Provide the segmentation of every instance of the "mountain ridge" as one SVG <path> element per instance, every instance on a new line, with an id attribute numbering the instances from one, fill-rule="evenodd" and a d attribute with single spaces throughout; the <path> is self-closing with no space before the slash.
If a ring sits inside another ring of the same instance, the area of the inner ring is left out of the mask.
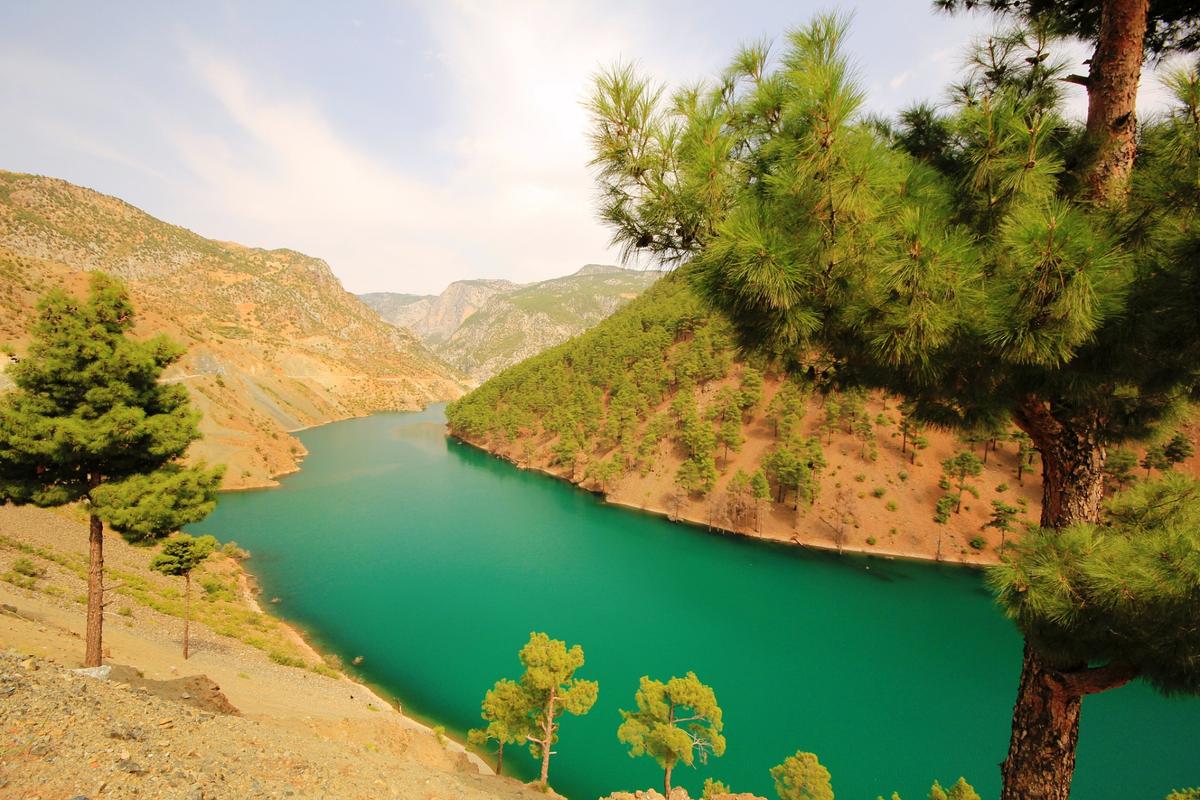
<path id="1" fill-rule="evenodd" d="M 57 285 L 82 293 L 88 272 L 102 269 L 127 283 L 138 313 L 137 335 L 163 331 L 182 343 L 188 352 L 165 378 L 187 384 L 194 404 L 204 413 L 200 428 L 206 437 L 193 448 L 192 456 L 227 464 L 226 489 L 270 485 L 275 476 L 295 470 L 305 450 L 289 431 L 381 410 L 410 410 L 458 396 L 465 389 L 464 377 L 443 363 L 413 334 L 389 325 L 341 285 L 326 262 L 289 248 L 265 249 L 207 239 L 187 229 L 157 219 L 120 199 L 55 178 L 0 171 L 0 340 L 22 348 L 38 297 Z"/>
<path id="2" fill-rule="evenodd" d="M 654 283 L 664 273 L 624 269 L 614 265 L 587 264 L 571 274 L 526 284 L 494 279 L 455 280 L 439 295 L 418 296 L 387 293 L 372 293 L 359 296 L 390 323 L 413 330 L 438 356 L 479 382 L 506 368 L 576 335 L 598 323 Z"/>

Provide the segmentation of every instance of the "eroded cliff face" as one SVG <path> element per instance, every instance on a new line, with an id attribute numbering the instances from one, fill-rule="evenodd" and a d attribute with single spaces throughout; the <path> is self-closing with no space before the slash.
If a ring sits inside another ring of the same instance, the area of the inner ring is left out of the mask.
<path id="1" fill-rule="evenodd" d="M 117 199 L 55 179 L 0 171 L 0 340 L 22 349 L 39 295 L 56 286 L 85 292 L 88 272 L 101 269 L 126 281 L 138 312 L 137 334 L 167 333 L 187 347 L 187 354 L 165 377 L 184 383 L 204 416 L 200 427 L 206 437 L 193 448 L 192 456 L 227 465 L 227 488 L 269 485 L 273 476 L 295 469 L 304 449 L 288 431 L 380 410 L 408 410 L 459 396 L 465 388 L 465 377 L 439 359 L 414 334 L 387 324 L 342 286 L 324 261 L 290 250 L 264 250 L 211 240 L 156 219 Z"/>
<path id="2" fill-rule="evenodd" d="M 361 297 L 391 324 L 412 330 L 440 357 L 479 383 L 504 369 L 579 334 L 603 320 L 660 278 L 661 272 L 630 270 L 601 265 L 587 265 L 572 275 L 525 285 L 489 280 L 457 281 L 436 297 L 377 293 Z"/>

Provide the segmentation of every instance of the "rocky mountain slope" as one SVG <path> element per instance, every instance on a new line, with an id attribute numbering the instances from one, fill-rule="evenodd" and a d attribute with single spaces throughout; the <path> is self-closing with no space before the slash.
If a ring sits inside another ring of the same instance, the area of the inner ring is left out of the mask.
<path id="1" fill-rule="evenodd" d="M 464 321 L 483 307 L 493 296 L 518 290 L 519 285 L 505 280 L 476 279 L 452 282 L 440 295 L 414 295 L 383 292 L 364 294 L 359 297 L 386 321 L 396 326 L 410 330 L 432 348 L 446 341 Z"/>
<path id="2" fill-rule="evenodd" d="M 267 485 L 275 475 L 295 469 L 303 448 L 287 431 L 379 410 L 413 409 L 460 395 L 464 378 L 442 362 L 409 332 L 387 324 L 342 286 L 324 261 L 290 250 L 265 250 L 206 239 L 188 230 L 158 220 L 120 200 L 60 180 L 0 171 L 0 342 L 21 346 L 38 297 L 50 287 L 64 285 L 82 291 L 88 270 L 104 270 L 127 281 L 139 314 L 138 333 L 166 332 L 187 346 L 187 354 L 167 377 L 185 382 L 202 413 L 204 440 L 195 447 L 193 456 L 227 464 L 226 485 L 231 488 Z"/>
<path id="3" fill-rule="evenodd" d="M 629 270 L 611 266 L 587 265 L 572 275 L 525 285 L 499 281 L 474 280 L 454 282 L 439 296 L 420 296 L 380 293 L 361 297 L 391 323 L 409 328 L 426 342 L 438 355 L 479 382 L 504 369 L 580 333 L 604 319 L 660 278 L 660 272 Z"/>
<path id="4" fill-rule="evenodd" d="M 968 434 L 918 428 L 904 414 L 898 399 L 848 389 L 821 375 L 785 380 L 770 361 L 745 358 L 735 350 L 729 323 L 704 307 L 678 275 L 669 276 L 589 332 L 499 374 L 447 408 L 451 434 L 523 466 L 543 470 L 605 495 L 609 501 L 739 533 L 811 546 L 979 564 L 997 561 L 999 548 L 1040 515 L 1040 477 L 1034 455 L 1011 427 Z M 943 461 L 967 452 L 984 462 L 959 491 L 958 478 L 945 478 Z M 996 502 L 1011 508 L 1009 530 L 991 525 Z M 1181 468 L 1196 470 L 1196 457 Z M 1135 479 L 1136 467 L 1122 478 Z"/>

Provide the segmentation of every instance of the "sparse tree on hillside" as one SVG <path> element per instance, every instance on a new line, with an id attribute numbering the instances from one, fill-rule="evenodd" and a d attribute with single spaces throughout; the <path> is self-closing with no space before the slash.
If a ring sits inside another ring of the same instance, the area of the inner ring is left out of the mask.
<path id="1" fill-rule="evenodd" d="M 82 302 L 61 289 L 49 292 L 40 302 L 28 354 L 6 371 L 16 388 L 0 397 L 0 500 L 49 507 L 82 501 L 90 518 L 88 588 L 85 666 L 99 666 L 103 657 L 103 525 L 105 521 L 139 535 L 157 535 L 204 517 L 211 509 L 220 473 L 200 467 L 186 469 L 178 464 L 192 442 L 199 438 L 197 419 L 182 385 L 160 383 L 161 372 L 183 354 L 179 346 L 162 336 L 139 342 L 130 337 L 135 312 L 121 283 L 98 272 L 91 277 L 89 298 Z"/>
<path id="2" fill-rule="evenodd" d="M 1140 462 L 1140 466 L 1145 469 L 1147 478 L 1150 477 L 1152 469 L 1163 471 L 1169 470 L 1172 466 L 1164 451 L 1164 448 L 1162 444 L 1148 446 Z"/>
<path id="3" fill-rule="evenodd" d="M 725 740 L 722 734 L 722 713 L 712 689 L 699 681 L 694 673 L 690 672 L 683 678 L 675 677 L 664 683 L 644 676 L 635 697 L 637 707 L 635 711 L 621 711 L 624 721 L 618 730 L 618 740 L 630 746 L 630 755 L 635 757 L 647 755 L 655 759 L 664 770 L 664 795 L 670 797 L 672 771 L 679 762 L 691 767 L 697 760 L 705 764 L 709 755 L 722 756 L 725 750 Z"/>
<path id="4" fill-rule="evenodd" d="M 992 500 L 991 504 L 993 509 L 989 520 L 985 526 L 995 528 L 1001 532 L 1001 551 L 1005 548 L 1007 534 L 1013 531 L 1013 523 L 1020 512 L 1019 508 L 999 500 Z"/>
<path id="5" fill-rule="evenodd" d="M 519 683 L 508 679 L 500 679 L 486 694 L 482 704 L 481 716 L 487 723 L 486 727 L 469 730 L 468 741 L 478 747 L 485 747 L 489 741 L 497 742 L 496 775 L 502 775 L 505 744 L 523 744 L 535 731 L 532 724 L 532 717 L 537 711 L 530 696 Z"/>
<path id="6" fill-rule="evenodd" d="M 1194 452 L 1193 442 L 1183 432 L 1177 432 L 1163 445 L 1163 454 L 1167 462 L 1173 465 L 1181 463 L 1190 458 Z"/>
<path id="7" fill-rule="evenodd" d="M 760 371 L 752 367 L 746 366 L 743 371 L 740 383 L 738 399 L 738 403 L 743 413 L 749 413 L 761 403 L 763 392 L 763 376 Z"/>
<path id="8" fill-rule="evenodd" d="M 189 659 L 190 598 L 191 574 L 216 548 L 216 539 L 211 536 L 192 537 L 186 534 L 179 533 L 171 536 L 163 543 L 161 552 L 154 557 L 150 564 L 151 569 L 169 576 L 183 577 L 185 581 L 184 625 L 182 646 L 183 658 Z"/>
<path id="9" fill-rule="evenodd" d="M 755 471 L 751 479 L 751 489 L 754 500 L 755 516 L 755 530 L 759 531 L 762 504 L 770 498 L 770 489 L 769 482 L 762 469 Z"/>
<path id="10" fill-rule="evenodd" d="M 1111 450 L 1106 461 L 1105 468 L 1106 477 L 1110 486 L 1118 490 L 1123 489 L 1134 479 L 1133 470 L 1138 464 L 1138 458 L 1132 450 L 1118 447 Z"/>
<path id="11" fill-rule="evenodd" d="M 1144 437 L 1190 394 L 1198 379 L 1200 258 L 1200 79 L 1194 71 L 1175 70 L 1166 80 L 1177 101 L 1172 112 L 1137 132 L 1135 102 L 1143 55 L 1197 47 L 1195 5 L 1114 0 L 1094 4 L 945 0 L 948 9 L 981 5 L 1004 13 L 1029 29 L 985 42 L 956 93 L 955 107 L 892 125 L 864 125 L 863 96 L 841 51 L 845 23 L 828 16 L 790 34 L 783 53 L 771 61 L 766 46 L 745 48 L 715 84 L 689 87 L 665 102 L 659 90 L 626 67 L 600 76 L 592 105 L 596 159 L 607 218 L 620 245 L 681 264 L 709 300 L 728 313 L 745 344 L 792 356 L 795 372 L 806 368 L 814 353 L 835 367 L 839 380 L 877 387 L 914 402 L 923 420 L 965 428 L 1008 417 L 1031 438 L 1042 459 L 1042 525 L 1053 532 L 1100 520 L 1107 447 Z M 1083 690 L 1103 690 L 1104 665 L 1078 648 L 1050 647 L 1034 636 L 1026 647 L 1001 800 L 1065 800 L 1069 793 Z M 1090 98 L 1086 128 L 1073 127 L 1061 114 L 1061 65 L 1052 57 L 1050 32 L 1071 32 L 1095 44 L 1085 83 Z"/>
<path id="12" fill-rule="evenodd" d="M 520 653 L 520 659 L 526 670 L 520 679 L 520 687 L 528 696 L 533 713 L 532 726 L 535 732 L 527 734 L 532 754 L 541 761 L 539 784 L 544 788 L 548 787 L 548 771 L 554 743 L 558 740 L 559 719 L 563 713 L 579 716 L 587 713 L 595 703 L 598 693 L 598 682 L 576 678 L 574 673 L 584 665 L 584 652 L 578 644 L 568 648 L 564 641 L 551 639 L 545 633 L 533 633 Z"/>
<path id="13" fill-rule="evenodd" d="M 969 478 L 978 477 L 982 472 L 982 463 L 979 458 L 969 451 L 962 451 L 942 462 L 943 474 L 950 480 L 954 481 L 957 489 L 957 499 L 955 513 L 961 513 L 963 491 L 968 489 L 967 482 Z"/>

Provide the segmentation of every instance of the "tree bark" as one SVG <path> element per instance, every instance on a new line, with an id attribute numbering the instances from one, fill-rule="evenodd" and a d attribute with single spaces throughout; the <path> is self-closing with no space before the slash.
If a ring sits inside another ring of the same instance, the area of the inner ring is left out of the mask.
<path id="1" fill-rule="evenodd" d="M 183 660 L 189 659 L 189 635 L 190 613 L 190 572 L 184 574 L 185 580 L 185 611 L 184 622 L 183 645 Z"/>
<path id="2" fill-rule="evenodd" d="M 99 667 L 102 663 L 103 591 L 103 524 L 99 517 L 92 513 L 90 517 L 89 538 L 89 557 L 87 614 L 85 639 L 86 643 L 83 667 Z"/>
<path id="3" fill-rule="evenodd" d="M 673 762 L 668 762 L 665 767 L 664 792 L 664 797 L 669 799 L 671 792 L 671 778 L 673 767 Z"/>
<path id="4" fill-rule="evenodd" d="M 554 709 L 556 698 L 555 690 L 551 689 L 547 707 L 545 719 L 543 723 L 543 730 L 544 740 L 542 748 L 542 759 L 540 779 L 540 784 L 548 789 L 548 774 L 554 728 Z"/>
<path id="5" fill-rule="evenodd" d="M 1066 670 L 1054 668 L 1026 642 L 1008 755 L 1002 766 L 1003 786 L 999 800 L 1068 800 L 1074 770 L 1082 699 L 1085 694 L 1100 690 L 1075 677 L 1090 672 L 1085 663 Z M 1103 421 L 1093 413 L 1071 416 L 1060 411 L 1057 417 L 1050 404 L 1036 398 L 1027 398 L 1017 409 L 1013 420 L 1030 436 L 1043 459 L 1043 502 L 1041 526 L 1057 530 L 1075 523 L 1099 521 L 1106 454 L 1102 439 Z"/>
<path id="6" fill-rule="evenodd" d="M 1001 800 L 1068 800 L 1074 768 L 1082 696 L 1064 690 L 1028 642 L 1024 649 L 1024 661 L 1013 718 L 1009 753 L 1002 766 L 1002 782 Z"/>
<path id="7" fill-rule="evenodd" d="M 498 748 L 496 766 L 495 771 L 497 776 L 501 776 L 502 772 L 504 748 L 504 741 L 499 741 Z"/>
<path id="8" fill-rule="evenodd" d="M 1101 204 L 1120 204 L 1126 198 L 1137 146 L 1136 100 L 1143 62 L 1149 0 L 1105 0 L 1102 5 L 1099 35 L 1091 61 L 1087 82 L 1088 98 L 1087 135 L 1093 148 L 1092 160 L 1085 175 L 1091 199 Z"/>

